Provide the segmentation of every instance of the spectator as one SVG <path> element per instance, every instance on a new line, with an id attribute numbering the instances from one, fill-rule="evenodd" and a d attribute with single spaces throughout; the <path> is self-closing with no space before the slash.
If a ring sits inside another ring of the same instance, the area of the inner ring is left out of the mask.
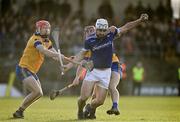
<path id="1" fill-rule="evenodd" d="M 124 12 L 125 16 L 125 20 L 128 21 L 130 21 L 128 20 L 134 18 L 135 14 L 135 9 L 132 3 L 131 3 L 125 8 Z"/>
<path id="2" fill-rule="evenodd" d="M 145 9 L 143 5 L 142 4 L 141 0 L 139 0 L 137 5 L 135 9 L 136 13 L 136 17 L 137 16 L 140 14 L 144 13 L 145 11 Z"/>
<path id="3" fill-rule="evenodd" d="M 144 79 L 144 68 L 141 62 L 140 61 L 135 65 L 137 66 L 134 66 L 132 71 L 133 75 L 133 93 L 135 96 L 135 91 L 137 87 L 138 90 L 137 95 L 139 96 L 141 93 L 141 89 L 142 83 Z"/>
<path id="4" fill-rule="evenodd" d="M 159 3 L 158 7 L 156 9 L 156 14 L 159 19 L 159 20 L 164 21 L 164 19 L 167 15 L 166 14 L 166 10 L 164 6 L 163 5 L 162 1 L 160 0 Z"/>
<path id="5" fill-rule="evenodd" d="M 64 1 L 60 6 L 60 12 L 62 19 L 65 19 L 70 15 L 71 11 L 71 6 L 68 2 L 68 0 L 64 0 Z"/>
<path id="6" fill-rule="evenodd" d="M 114 15 L 113 9 L 110 3 L 110 0 L 103 0 L 101 5 L 99 6 L 98 11 L 99 15 L 101 18 L 105 18 L 111 20 L 113 19 Z"/>

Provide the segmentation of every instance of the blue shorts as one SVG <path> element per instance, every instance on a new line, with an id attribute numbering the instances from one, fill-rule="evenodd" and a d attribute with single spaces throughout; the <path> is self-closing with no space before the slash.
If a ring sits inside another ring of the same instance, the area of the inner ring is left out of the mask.
<path id="1" fill-rule="evenodd" d="M 120 74 L 120 77 L 122 77 L 122 68 L 119 62 L 113 62 L 111 67 L 111 71 L 114 71 Z"/>
<path id="2" fill-rule="evenodd" d="M 26 68 L 23 68 L 18 65 L 16 65 L 16 74 L 19 80 L 23 81 L 24 79 L 30 76 L 32 76 L 37 80 L 39 80 L 38 76 L 30 71 Z"/>

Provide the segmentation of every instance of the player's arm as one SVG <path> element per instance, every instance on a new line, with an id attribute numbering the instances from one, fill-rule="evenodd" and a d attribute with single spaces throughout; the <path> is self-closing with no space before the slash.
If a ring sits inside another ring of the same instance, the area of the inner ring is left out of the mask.
<path id="1" fill-rule="evenodd" d="M 123 34 L 132 29 L 139 25 L 143 22 L 144 22 L 148 20 L 148 14 L 141 14 L 140 18 L 138 19 L 127 23 L 123 26 L 119 28 L 117 28 L 117 32 L 119 36 L 122 34 Z M 110 26 L 110 31 L 113 32 L 115 32 L 116 29 L 113 25 L 111 28 Z"/>
<path id="2" fill-rule="evenodd" d="M 84 58 L 84 57 L 87 52 L 87 51 L 83 49 L 73 57 L 72 61 L 79 62 L 81 62 Z M 73 63 L 67 63 L 69 64 L 65 65 L 65 72 L 71 69 L 74 65 Z"/>
<path id="3" fill-rule="evenodd" d="M 81 62 L 84 58 L 86 54 L 87 54 L 89 49 L 90 49 L 88 44 L 86 40 L 85 43 L 85 49 L 82 49 L 79 53 L 75 55 L 73 59 L 74 61 Z M 84 35 L 85 39 L 91 34 L 95 32 L 95 27 L 93 26 L 86 26 L 84 29 Z M 70 64 L 65 65 L 65 71 L 67 71 L 73 67 L 74 65 L 72 63 L 68 63 Z"/>
<path id="4" fill-rule="evenodd" d="M 58 52 L 52 47 L 47 49 L 51 51 L 53 52 L 57 52 L 56 53 Z M 54 60 L 58 61 L 60 59 L 57 57 L 53 57 Z"/>
<path id="5" fill-rule="evenodd" d="M 58 53 L 55 49 L 54 47 L 51 47 L 47 49 L 50 50 L 50 51 Z M 59 57 L 54 57 L 52 58 L 56 61 L 59 61 Z M 61 55 L 62 59 L 65 57 L 62 53 Z"/>
<path id="6" fill-rule="evenodd" d="M 74 56 L 73 60 L 77 62 L 81 62 L 85 57 L 85 55 L 89 52 L 90 48 L 90 47 L 87 40 L 86 40 L 85 40 L 84 49 L 82 49 L 79 53 Z M 88 36 L 95 32 L 95 27 L 93 26 L 86 26 L 84 29 L 84 35 L 85 39 L 88 39 L 87 38 Z M 68 64 L 66 69 L 68 69 L 64 71 L 66 71 L 73 67 L 73 66 L 72 62 L 71 64 Z"/>
<path id="7" fill-rule="evenodd" d="M 77 63 L 75 62 L 72 63 L 72 62 L 72 59 L 67 57 L 62 54 L 61 55 L 62 59 L 67 60 L 65 61 L 71 62 L 73 65 L 73 63 Z M 55 47 L 54 49 L 53 47 L 49 49 L 50 51 L 58 53 L 55 49 Z M 59 61 L 59 57 L 53 57 L 54 60 Z"/>
<path id="8" fill-rule="evenodd" d="M 73 79 L 73 84 L 76 85 L 78 85 L 80 80 L 81 77 L 82 79 L 84 72 L 85 68 L 87 72 L 87 70 L 91 71 L 92 70 L 94 66 L 92 61 L 88 61 L 90 57 L 88 58 L 84 58 L 81 62 L 82 65 L 79 65 L 77 68 L 76 72 L 76 76 L 74 80 Z M 82 67 L 84 63 L 85 65 L 86 63 L 86 67 Z"/>
<path id="9" fill-rule="evenodd" d="M 45 55 L 52 58 L 56 58 L 60 55 L 56 52 L 52 51 L 45 48 L 44 47 L 40 41 L 36 41 L 34 44 L 35 48 L 40 52 Z"/>
<path id="10" fill-rule="evenodd" d="M 81 62 L 83 59 L 85 55 L 85 53 L 88 51 L 83 50 L 82 49 L 79 53 L 72 57 L 74 58 L 71 60 Z M 84 35 L 86 39 L 87 37 L 88 36 L 94 32 L 95 32 L 95 28 L 92 24 L 92 26 L 86 26 L 84 29 Z M 65 65 L 65 71 L 67 71 L 73 67 L 74 66 L 73 63 L 67 63 L 69 64 Z"/>
<path id="11" fill-rule="evenodd" d="M 76 75 L 74 79 L 72 84 L 74 85 L 78 85 L 80 81 L 80 78 L 82 74 L 83 68 L 80 64 L 77 68 L 76 73 Z M 81 64 L 83 64 L 83 60 L 82 59 Z"/>
<path id="12" fill-rule="evenodd" d="M 73 63 L 69 63 L 65 65 L 64 66 L 64 72 L 66 72 L 71 69 L 74 65 Z M 74 58 L 74 56 L 71 56 L 70 59 L 73 60 Z"/>

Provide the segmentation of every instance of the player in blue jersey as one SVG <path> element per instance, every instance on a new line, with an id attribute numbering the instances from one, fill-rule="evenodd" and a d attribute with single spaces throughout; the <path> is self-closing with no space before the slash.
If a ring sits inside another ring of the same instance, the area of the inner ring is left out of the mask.
<path id="1" fill-rule="evenodd" d="M 119 36 L 124 33 L 140 24 L 142 22 L 148 20 L 148 15 L 146 14 L 142 14 L 140 18 L 134 21 L 130 22 L 126 24 L 120 28 L 116 28 L 115 26 L 108 27 L 108 23 L 106 19 L 97 19 L 95 27 L 96 27 L 96 33 L 94 33 L 89 36 L 85 39 L 85 43 L 84 48 L 80 53 L 75 56 L 74 60 L 79 61 L 77 60 L 82 60 L 87 51 L 91 51 L 92 55 L 91 56 L 92 62 L 93 60 L 94 67 L 92 71 L 87 73 L 81 87 L 81 91 L 80 96 L 78 100 L 78 119 L 83 119 L 85 118 L 94 119 L 96 118 L 95 113 L 96 108 L 103 104 L 106 97 L 111 75 L 111 70 L 113 51 L 113 40 L 115 36 Z M 96 97 L 89 103 L 91 104 L 86 104 L 86 100 L 90 97 L 94 88 L 94 87 L 96 83 Z M 73 83 L 77 85 L 78 80 L 74 80 Z M 84 113 L 83 111 L 85 104 L 86 106 Z"/>
<path id="2" fill-rule="evenodd" d="M 117 56 L 114 51 L 114 47 L 113 49 L 112 63 L 111 68 L 111 76 L 108 90 L 111 96 L 112 103 L 112 107 L 107 112 L 107 114 L 112 115 L 112 114 L 119 115 L 120 113 L 119 109 L 118 108 L 119 97 L 119 93 L 117 89 L 117 85 L 118 85 L 120 80 L 122 77 L 122 70 L 120 62 Z M 93 26 L 89 26 L 87 27 L 86 28 L 86 37 L 90 35 L 95 32 L 95 27 Z M 91 54 L 89 51 L 85 57 L 85 60 L 90 60 Z M 92 101 L 96 96 L 96 85 L 93 91 L 92 97 Z M 80 78 L 81 78 L 84 76 L 82 75 Z M 116 38 L 120 38 L 118 37 L 120 36 L 116 37 Z M 76 80 L 78 77 L 75 78 L 75 79 Z M 83 71 L 82 74 L 84 73 Z"/>

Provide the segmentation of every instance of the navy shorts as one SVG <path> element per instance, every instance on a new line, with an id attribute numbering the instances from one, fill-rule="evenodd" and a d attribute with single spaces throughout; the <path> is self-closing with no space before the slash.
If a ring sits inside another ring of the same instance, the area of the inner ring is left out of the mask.
<path id="1" fill-rule="evenodd" d="M 114 71 L 120 74 L 120 77 L 122 77 L 122 68 L 119 62 L 113 62 L 111 67 L 111 71 Z"/>
<path id="2" fill-rule="evenodd" d="M 23 68 L 18 65 L 16 65 L 16 74 L 19 80 L 23 81 L 24 79 L 30 76 L 32 76 L 37 80 L 39 80 L 38 76 L 30 71 L 26 68 Z"/>

